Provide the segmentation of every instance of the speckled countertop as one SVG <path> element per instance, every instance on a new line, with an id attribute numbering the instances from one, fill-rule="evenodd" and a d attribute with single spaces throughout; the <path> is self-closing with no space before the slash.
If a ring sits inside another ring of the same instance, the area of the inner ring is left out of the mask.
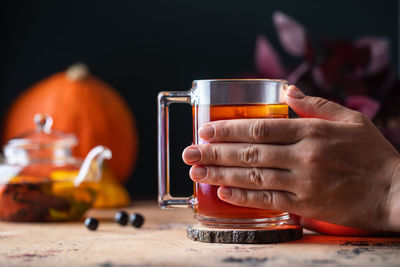
<path id="1" fill-rule="evenodd" d="M 146 221 L 143 227 L 139 229 L 128 226 L 123 227 L 116 224 L 112 220 L 116 210 L 93 210 L 88 213 L 100 219 L 100 225 L 97 231 L 88 231 L 81 222 L 40 224 L 0 223 L 0 266 L 97 266 L 101 267 L 158 266 L 286 266 L 290 265 L 299 266 L 400 266 L 400 238 L 374 237 L 344 237 L 319 235 L 306 231 L 302 240 L 277 244 L 253 245 L 223 244 L 214 244 L 195 242 L 187 239 L 185 229 L 187 225 L 193 223 L 191 211 L 186 209 L 160 210 L 154 201 L 135 202 L 133 206 L 126 210 L 130 212 L 141 212 L 145 217 Z"/>

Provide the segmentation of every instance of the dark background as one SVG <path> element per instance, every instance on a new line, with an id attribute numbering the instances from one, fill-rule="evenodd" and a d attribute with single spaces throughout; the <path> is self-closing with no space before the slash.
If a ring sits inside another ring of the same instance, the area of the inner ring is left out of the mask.
<path id="1" fill-rule="evenodd" d="M 86 62 L 93 74 L 115 87 L 126 100 L 135 114 L 140 137 L 140 152 L 137 166 L 127 186 L 134 198 L 155 197 L 157 193 L 156 112 L 156 94 L 162 90 L 188 90 L 193 79 L 218 78 L 231 78 L 253 69 L 255 37 L 259 34 L 265 34 L 276 47 L 280 47 L 272 23 L 272 14 L 276 9 L 285 12 L 305 25 L 314 37 L 335 37 L 354 38 L 367 35 L 386 37 L 391 41 L 392 62 L 397 65 L 398 49 L 398 9 L 396 1 L 310 1 L 283 0 L 277 1 L 189 1 L 185 0 L 155 1 L 10 1 L 3 0 L 0 5 L 0 113 L 3 118 L 8 105 L 25 89 L 39 80 L 64 69 L 76 61 Z M 190 107 L 172 107 L 172 163 L 175 194 L 190 193 L 192 187 L 187 175 L 188 169 L 181 161 L 180 154 L 184 147 L 191 143 Z M 289 63 L 294 60 L 278 49 L 284 60 Z"/>

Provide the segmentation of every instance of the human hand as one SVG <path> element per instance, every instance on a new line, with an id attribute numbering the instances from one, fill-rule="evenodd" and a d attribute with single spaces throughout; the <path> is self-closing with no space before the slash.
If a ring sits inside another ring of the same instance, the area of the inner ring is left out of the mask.
<path id="1" fill-rule="evenodd" d="M 210 144 L 193 145 L 185 149 L 182 156 L 186 164 L 193 165 L 189 173 L 193 181 L 219 186 L 218 195 L 221 200 L 235 205 L 258 208 L 281 210 L 307 217 L 347 226 L 380 231 L 400 231 L 400 155 L 395 149 L 381 134 L 371 121 L 361 114 L 324 99 L 306 96 L 293 85 L 287 89 L 286 102 L 302 119 L 254 119 L 215 121 L 204 124 L 199 131 L 199 136 Z"/>

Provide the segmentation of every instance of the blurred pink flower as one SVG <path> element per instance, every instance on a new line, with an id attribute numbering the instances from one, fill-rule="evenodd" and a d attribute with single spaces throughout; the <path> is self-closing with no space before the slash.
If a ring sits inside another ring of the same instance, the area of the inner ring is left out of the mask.
<path id="1" fill-rule="evenodd" d="M 279 11 L 275 11 L 273 15 L 273 22 L 277 31 L 278 37 L 282 45 L 289 54 L 299 57 L 304 56 L 306 52 L 307 42 L 306 30 L 302 25 L 287 15 Z"/>

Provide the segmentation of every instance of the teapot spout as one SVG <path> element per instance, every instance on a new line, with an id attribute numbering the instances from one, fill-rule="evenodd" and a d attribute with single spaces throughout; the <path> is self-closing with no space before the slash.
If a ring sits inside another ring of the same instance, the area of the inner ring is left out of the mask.
<path id="1" fill-rule="evenodd" d="M 112 159 L 112 154 L 111 150 L 106 147 L 100 145 L 93 148 L 88 154 L 84 160 L 82 165 L 77 176 L 74 181 L 75 186 L 79 186 L 83 181 L 98 181 L 101 177 L 102 171 L 102 167 L 104 159 Z"/>

